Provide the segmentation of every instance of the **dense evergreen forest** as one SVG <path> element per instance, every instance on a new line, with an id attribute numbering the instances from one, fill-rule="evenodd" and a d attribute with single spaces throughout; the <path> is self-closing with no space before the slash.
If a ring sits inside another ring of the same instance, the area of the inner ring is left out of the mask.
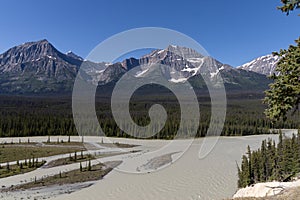
<path id="1" fill-rule="evenodd" d="M 238 167 L 238 187 L 245 187 L 259 182 L 274 181 L 272 180 L 281 181 L 288 181 L 297 174 L 300 173 L 300 131 L 299 129 L 297 135 L 294 134 L 291 138 L 285 137 L 280 131 L 279 136 L 279 141 L 276 146 L 275 141 L 270 139 L 262 141 L 261 147 L 258 150 L 252 151 L 248 145 L 247 155 L 243 155 L 242 160 L 241 167 Z"/>
<path id="2" fill-rule="evenodd" d="M 34 136 L 53 135 L 78 135 L 73 121 L 72 108 L 72 102 L 70 97 L 53 97 L 55 96 L 41 97 L 7 96 L 0 96 L 0 137 Z M 298 128 L 299 126 L 299 113 L 284 122 L 276 123 L 276 127 L 269 120 L 265 118 L 264 113 L 265 106 L 262 104 L 261 97 L 251 95 L 240 97 L 242 96 L 233 96 L 228 98 L 227 113 L 225 124 L 222 135 L 227 136 L 236 136 L 269 133 L 269 128 Z M 180 107 L 176 99 L 171 95 L 159 95 L 149 94 L 149 96 L 141 95 L 136 95 L 131 99 L 130 112 L 135 122 L 140 125 L 145 125 L 149 123 L 148 109 L 154 104 L 158 103 L 164 106 L 168 114 L 168 118 L 165 127 L 153 138 L 172 139 L 177 130 L 180 119 Z M 113 119 L 110 107 L 110 98 L 99 96 L 96 100 L 96 109 L 99 121 L 103 130 L 107 136 L 130 137 L 120 130 Z M 205 136 L 210 122 L 210 101 L 209 97 L 203 96 L 198 98 L 200 106 L 200 126 L 196 137 Z"/>

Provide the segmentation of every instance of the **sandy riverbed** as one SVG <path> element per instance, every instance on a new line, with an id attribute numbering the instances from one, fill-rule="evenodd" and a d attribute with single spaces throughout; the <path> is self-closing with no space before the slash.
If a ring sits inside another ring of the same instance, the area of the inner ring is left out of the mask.
<path id="1" fill-rule="evenodd" d="M 75 191 L 70 194 L 64 193 L 56 196 L 52 196 L 51 199 L 64 200 L 79 200 L 83 199 L 96 200 L 141 200 L 150 200 L 154 199 L 161 200 L 197 200 L 201 199 L 216 200 L 232 197 L 237 190 L 237 173 L 236 162 L 240 162 L 241 157 L 246 151 L 247 144 L 254 149 L 260 147 L 261 141 L 270 137 L 277 139 L 278 135 L 263 135 L 259 136 L 239 137 L 221 137 L 213 150 L 205 157 L 199 160 L 199 151 L 204 142 L 204 138 L 196 139 L 189 148 L 180 158 L 181 144 L 185 144 L 187 141 L 180 141 L 166 151 L 164 155 L 157 155 L 153 153 L 158 149 L 162 148 L 170 142 L 163 140 L 136 140 L 117 138 L 110 139 L 111 141 L 123 143 L 141 145 L 133 149 L 140 150 L 138 153 L 101 158 L 101 162 L 120 160 L 124 162 L 101 180 L 86 188 Z M 92 142 L 100 138 L 89 137 L 84 140 Z M 206 144 L 214 143 L 214 139 L 209 139 L 205 140 Z M 28 178 L 35 173 L 39 174 L 39 170 L 35 170 Z M 149 152 L 154 152 L 148 156 L 143 156 Z M 153 171 L 153 166 L 160 168 Z M 138 167 L 144 170 L 141 174 Z M 38 138 L 42 141 L 46 138 Z M 163 159 L 167 163 L 161 163 Z"/>

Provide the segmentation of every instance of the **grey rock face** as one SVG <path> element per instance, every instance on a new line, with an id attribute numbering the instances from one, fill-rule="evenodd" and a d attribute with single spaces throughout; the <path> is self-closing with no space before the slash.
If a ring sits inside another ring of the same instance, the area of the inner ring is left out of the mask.
<path id="1" fill-rule="evenodd" d="M 82 61 L 61 53 L 46 40 L 42 40 L 37 42 L 30 42 L 10 49 L 0 56 L 0 73 L 1 81 L 0 83 L 1 93 L 10 92 L 22 93 L 33 92 L 52 92 L 60 90 L 65 91 L 70 90 L 72 83 L 80 65 L 81 65 Z"/>
<path id="2" fill-rule="evenodd" d="M 250 62 L 238 67 L 239 69 L 243 69 L 249 71 L 251 71 L 266 75 L 268 76 L 274 74 L 272 73 L 279 74 L 275 71 L 276 65 L 280 59 L 280 57 L 279 56 L 275 56 L 270 54 L 270 55 L 263 56 L 253 60 L 253 61 Z"/>
<path id="3" fill-rule="evenodd" d="M 75 59 L 83 61 L 83 58 L 77 55 L 71 51 L 68 51 L 66 54 L 66 55 Z"/>
<path id="4" fill-rule="evenodd" d="M 160 64 L 165 66 L 163 69 L 163 75 L 168 81 L 176 83 L 190 81 L 197 87 L 204 87 L 203 77 L 213 80 L 219 75 L 223 77 L 224 81 L 228 88 L 242 88 L 246 85 L 256 87 L 258 82 L 266 85 L 267 80 L 266 76 L 252 72 L 243 70 L 243 67 L 237 69 L 222 63 L 211 57 L 201 55 L 193 49 L 171 45 L 162 50 L 155 50 L 148 54 L 138 59 L 134 58 L 125 59 L 124 61 L 115 63 L 96 63 L 84 60 L 82 58 L 71 52 L 65 54 L 60 52 L 51 44 L 46 40 L 42 40 L 37 42 L 30 42 L 12 48 L 0 55 L 0 93 L 15 93 L 19 94 L 34 93 L 42 93 L 71 92 L 74 81 L 81 66 L 80 76 L 95 85 L 104 85 L 118 81 L 124 73 L 138 66 L 142 65 L 141 71 L 136 74 L 136 78 L 142 78 L 149 72 L 151 67 L 156 67 L 152 64 Z M 269 58 L 258 59 L 256 63 L 267 62 L 272 63 L 276 61 Z M 250 68 L 250 64 L 244 67 Z"/>

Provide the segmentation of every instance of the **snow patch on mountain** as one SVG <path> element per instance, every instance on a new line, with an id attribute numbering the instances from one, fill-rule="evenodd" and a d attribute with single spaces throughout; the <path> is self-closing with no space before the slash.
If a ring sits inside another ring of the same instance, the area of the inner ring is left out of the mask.
<path id="1" fill-rule="evenodd" d="M 266 55 L 253 60 L 243 65 L 238 67 L 240 69 L 251 71 L 269 76 L 270 75 L 274 74 L 272 73 L 278 74 L 275 70 L 277 64 L 280 59 L 280 57 L 279 56 L 275 56 L 271 54 L 270 55 Z"/>
<path id="2" fill-rule="evenodd" d="M 134 76 L 137 77 L 141 77 L 150 70 L 148 69 L 144 69 L 146 70 L 140 71 Z"/>
<path id="3" fill-rule="evenodd" d="M 189 79 L 187 78 L 182 78 L 174 79 L 176 78 L 172 78 L 170 79 L 169 80 L 169 81 L 175 83 L 180 83 L 185 82 Z"/>

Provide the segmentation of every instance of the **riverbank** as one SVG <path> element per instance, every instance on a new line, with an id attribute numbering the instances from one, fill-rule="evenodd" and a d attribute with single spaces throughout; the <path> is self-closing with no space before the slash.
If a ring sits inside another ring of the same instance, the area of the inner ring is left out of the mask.
<path id="1" fill-rule="evenodd" d="M 0 197 L 2 199 L 50 199 L 54 198 L 59 195 L 65 194 L 69 194 L 73 192 L 77 191 L 90 186 L 94 184 L 108 174 L 112 170 L 122 162 L 120 161 L 114 161 L 110 162 L 102 163 L 95 165 L 91 166 L 91 169 L 83 169 L 78 169 L 43 178 L 35 181 L 22 184 L 3 189 L 0 189 L 1 194 Z"/>

